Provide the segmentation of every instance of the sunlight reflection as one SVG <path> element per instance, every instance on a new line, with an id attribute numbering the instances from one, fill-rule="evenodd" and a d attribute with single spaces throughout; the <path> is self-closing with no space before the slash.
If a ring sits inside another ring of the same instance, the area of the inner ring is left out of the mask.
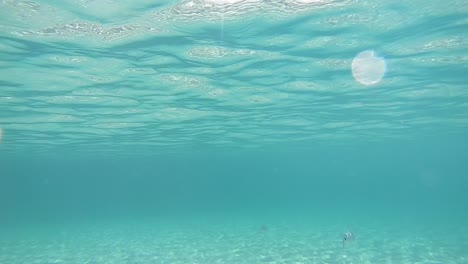
<path id="1" fill-rule="evenodd" d="M 214 3 L 218 5 L 229 4 L 235 4 L 239 2 L 241 2 L 244 0 L 204 0 L 207 2 Z"/>
<path id="2" fill-rule="evenodd" d="M 352 73 L 354 78 L 360 83 L 367 86 L 372 85 L 379 83 L 382 79 L 386 70 L 386 64 L 384 58 L 377 56 L 373 50 L 368 50 L 361 52 L 353 59 L 352 66 Z"/>
<path id="3" fill-rule="evenodd" d="M 322 3 L 322 0 L 296 0 L 296 2 L 308 4 L 313 3 Z"/>
<path id="4" fill-rule="evenodd" d="M 0 129 L 0 144 L 2 140 L 3 131 L 1 127 Z"/>

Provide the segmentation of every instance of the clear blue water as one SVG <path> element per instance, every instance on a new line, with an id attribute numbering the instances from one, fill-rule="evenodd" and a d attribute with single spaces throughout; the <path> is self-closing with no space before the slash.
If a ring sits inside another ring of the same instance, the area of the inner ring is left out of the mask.
<path id="1" fill-rule="evenodd" d="M 468 140 L 468 4 L 464 1 L 421 1 L 293 0 L 91 1 L 30 1 L 6 0 L 0 1 L 0 263 L 127 263 L 341 263 L 468 263 Z M 379 71 L 379 65 L 360 65 L 361 73 L 352 70 L 353 60 L 362 51 L 371 51 L 385 62 L 385 75 L 376 77 L 371 85 L 358 77 Z M 353 231 L 355 240 L 343 246 L 342 233 Z"/>

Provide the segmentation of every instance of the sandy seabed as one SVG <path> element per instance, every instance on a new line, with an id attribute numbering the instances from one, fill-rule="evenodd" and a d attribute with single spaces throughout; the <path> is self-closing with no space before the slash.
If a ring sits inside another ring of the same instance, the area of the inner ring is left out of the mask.
<path id="1" fill-rule="evenodd" d="M 8 229 L 3 229 L 0 239 L 0 263 L 17 264 L 62 264 L 66 263 L 101 264 L 134 264 L 157 263 L 183 264 L 192 263 L 276 263 L 340 263 L 379 263 L 458 264 L 468 263 L 468 229 L 461 224 L 432 226 L 428 225 L 399 225 L 394 222 L 390 225 L 375 223 L 364 225 L 352 225 L 356 237 L 354 241 L 343 246 L 341 234 L 351 227 L 334 222 L 320 221 L 267 221 L 246 218 L 242 220 L 230 218 L 223 219 L 185 219 L 181 221 L 138 220 L 118 222 L 101 221 L 97 222 L 89 221 L 72 225 L 60 225 Z"/>

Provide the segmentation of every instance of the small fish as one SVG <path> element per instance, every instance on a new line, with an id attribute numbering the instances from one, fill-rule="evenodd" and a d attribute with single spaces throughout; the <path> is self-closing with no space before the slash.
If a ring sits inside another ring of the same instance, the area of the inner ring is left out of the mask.
<path id="1" fill-rule="evenodd" d="M 352 232 L 348 231 L 344 233 L 343 236 L 343 248 L 345 245 L 345 243 L 348 243 L 354 240 L 354 234 Z"/>

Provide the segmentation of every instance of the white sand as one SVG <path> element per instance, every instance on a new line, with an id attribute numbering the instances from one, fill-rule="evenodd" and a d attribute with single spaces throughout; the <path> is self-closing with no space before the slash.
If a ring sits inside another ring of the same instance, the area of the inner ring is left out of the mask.
<path id="1" fill-rule="evenodd" d="M 342 248 L 341 234 L 346 227 L 336 223 L 305 221 L 273 221 L 267 222 L 249 219 L 206 219 L 202 220 L 164 221 L 151 220 L 116 223 L 101 222 L 84 225 L 32 230 L 21 234 L 12 232 L 0 238 L 0 263 L 19 264 L 82 263 L 92 264 L 183 263 L 320 263 L 376 263 L 380 264 L 391 263 L 447 264 L 468 263 L 468 229 L 462 225 L 437 226 L 397 225 L 379 225 L 378 222 L 353 228 L 356 240 Z M 263 223 L 268 230 L 260 230 Z"/>

